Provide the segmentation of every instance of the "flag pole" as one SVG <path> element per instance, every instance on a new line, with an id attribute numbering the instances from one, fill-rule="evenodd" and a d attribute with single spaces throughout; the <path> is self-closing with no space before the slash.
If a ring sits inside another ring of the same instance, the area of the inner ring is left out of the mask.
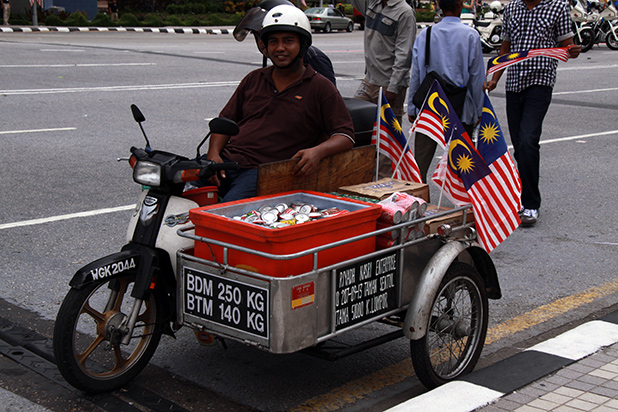
<path id="1" fill-rule="evenodd" d="M 410 130 L 410 133 L 406 139 L 406 143 L 403 148 L 402 152 L 399 158 L 397 163 L 390 180 L 392 183 L 392 181 L 400 166 L 402 160 L 405 155 L 406 150 L 409 146 L 410 139 L 412 134 L 415 127 L 416 123 L 416 118 L 415 121 L 412 126 Z M 418 120 L 418 115 L 417 118 Z M 401 124 L 400 127 L 401 129 Z"/>
<path id="2" fill-rule="evenodd" d="M 439 200 L 437 206 L 437 210 L 439 213 L 443 194 L 446 181 L 446 170 L 442 179 L 442 184 L 440 189 L 440 193 Z M 454 132 L 456 128 L 456 126 L 455 125 L 451 131 L 451 135 L 449 136 L 448 145 L 445 149 L 446 152 L 449 148 L 452 142 L 452 137 Z M 447 158 L 447 163 L 448 163 L 448 159 Z M 447 165 L 446 167 L 448 167 L 448 164 Z"/>
<path id="3" fill-rule="evenodd" d="M 378 114 L 376 122 L 376 145 L 377 143 L 376 158 L 375 177 L 374 181 L 378 181 L 379 165 L 380 147 L 380 143 L 381 135 L 380 130 L 382 107 L 382 85 L 379 89 L 378 104 Z"/>
<path id="4" fill-rule="evenodd" d="M 402 160 L 405 153 L 406 148 L 409 147 L 409 143 L 413 133 L 415 137 L 417 123 L 420 116 L 420 111 L 422 111 L 422 108 L 425 107 L 427 101 L 430 93 L 428 92 L 420 109 L 410 129 L 410 133 L 406 140 L 406 144 L 403 149 L 396 166 L 391 177 L 391 181 L 393 180 L 395 175 L 397 172 Z M 435 83 L 438 80 L 434 80 Z M 402 122 L 403 124 L 403 117 Z M 402 127 L 402 125 L 399 126 Z"/>

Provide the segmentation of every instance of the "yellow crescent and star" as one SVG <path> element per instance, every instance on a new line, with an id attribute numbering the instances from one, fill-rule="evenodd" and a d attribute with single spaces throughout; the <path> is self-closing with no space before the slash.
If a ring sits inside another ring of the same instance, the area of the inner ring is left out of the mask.
<path id="1" fill-rule="evenodd" d="M 519 52 L 514 52 L 516 53 L 512 53 L 505 55 L 500 55 L 493 59 L 492 64 L 495 65 L 500 63 L 504 61 L 509 61 L 517 58 L 521 56 Z"/>
<path id="2" fill-rule="evenodd" d="M 469 148 L 459 139 L 455 139 L 451 141 L 449 147 L 448 160 L 452 168 L 459 171 L 464 173 L 468 173 L 472 171 L 475 167 L 474 162 L 472 158 L 472 154 Z M 456 160 L 456 166 L 453 157 L 453 151 L 459 144 L 471 155 L 465 154 L 459 154 Z"/>
<path id="3" fill-rule="evenodd" d="M 479 131 L 479 138 L 487 144 L 492 144 L 498 141 L 498 137 L 500 134 L 500 130 L 495 122 L 487 122 L 486 124 L 482 125 Z M 483 107 L 482 112 L 487 113 L 492 116 L 495 121 L 496 119 L 495 115 L 488 107 Z"/>
<path id="4" fill-rule="evenodd" d="M 439 103 L 445 108 L 447 115 L 449 111 L 448 106 L 444 100 L 439 96 L 438 92 L 433 92 L 430 96 L 428 100 L 428 104 L 432 111 L 440 117 L 444 130 L 448 130 L 450 125 L 449 121 L 449 117 L 446 115 L 441 115 L 436 108 L 436 100 L 437 98 Z"/>
<path id="5" fill-rule="evenodd" d="M 393 117 L 390 123 L 393 129 L 398 133 L 402 133 L 402 128 L 401 126 L 395 117 Z M 381 105 L 381 109 L 380 116 L 382 120 L 386 123 L 387 121 L 385 117 L 385 111 L 386 109 L 391 107 L 389 103 Z"/>

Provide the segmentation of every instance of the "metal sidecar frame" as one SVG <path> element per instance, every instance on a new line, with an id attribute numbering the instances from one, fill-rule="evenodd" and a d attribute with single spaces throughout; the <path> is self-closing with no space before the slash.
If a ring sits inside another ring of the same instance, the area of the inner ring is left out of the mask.
<path id="1" fill-rule="evenodd" d="M 500 298 L 500 289 L 496 271 L 491 258 L 477 242 L 474 222 L 466 222 L 466 214 L 471 206 L 463 206 L 297 253 L 282 255 L 275 255 L 195 235 L 190 229 L 178 229 L 179 236 L 223 247 L 223 261 L 207 260 L 193 255 L 193 249 L 184 249 L 178 252 L 177 323 L 223 338 L 235 340 L 277 354 L 304 351 L 333 360 L 405 336 L 411 340 L 413 361 L 419 377 L 426 386 L 433 387 L 464 374 L 474 368 L 483 345 L 487 327 L 487 298 Z M 236 250 L 280 261 L 283 266 L 287 260 L 309 255 L 313 256 L 313 270 L 296 276 L 274 277 L 227 265 L 228 250 Z M 380 235 L 397 229 L 401 232 L 398 244 L 369 254 L 319 268 L 320 253 L 342 244 Z M 363 343 L 337 351 L 323 350 L 326 342 L 339 335 L 373 322 L 386 322 L 395 326 L 394 330 Z M 461 211 L 464 221 L 457 226 L 442 225 L 436 233 L 404 242 L 405 229 Z M 449 353 L 457 358 L 446 369 L 439 353 L 444 345 L 443 338 L 448 338 Z M 471 314 L 455 315 L 462 290 Z"/>

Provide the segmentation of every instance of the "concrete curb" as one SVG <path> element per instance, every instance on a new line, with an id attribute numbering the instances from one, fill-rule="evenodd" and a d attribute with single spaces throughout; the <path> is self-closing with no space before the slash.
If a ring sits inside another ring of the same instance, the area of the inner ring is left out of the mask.
<path id="1" fill-rule="evenodd" d="M 150 33 L 181 34 L 207 34 L 211 35 L 232 34 L 234 28 L 215 28 L 211 29 L 205 28 L 183 28 L 174 27 L 152 28 L 132 27 L 134 28 L 116 27 L 58 27 L 36 26 L 26 26 L 22 27 L 12 26 L 0 26 L 0 32 L 7 33 L 34 33 L 57 32 L 63 33 L 78 32 L 127 32 Z"/>
<path id="2" fill-rule="evenodd" d="M 385 412 L 410 412 L 414 411 L 433 412 L 470 412 L 487 405 L 510 393 L 530 384 L 547 375 L 551 374 L 592 354 L 605 347 L 618 343 L 618 311 L 598 320 L 590 321 L 547 341 L 542 342 L 524 351 L 481 370 L 475 371 L 458 381 L 450 382 L 435 389 L 396 406 Z"/>

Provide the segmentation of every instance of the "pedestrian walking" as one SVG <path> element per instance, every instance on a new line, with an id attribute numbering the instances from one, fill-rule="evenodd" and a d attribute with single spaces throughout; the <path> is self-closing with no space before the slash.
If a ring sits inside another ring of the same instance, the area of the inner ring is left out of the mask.
<path id="1" fill-rule="evenodd" d="M 543 122 L 551 101 L 557 73 L 557 60 L 542 55 L 509 67 L 506 82 L 506 106 L 508 125 L 518 169 L 522 183 L 522 199 L 523 209 L 521 213 L 522 226 L 532 226 L 537 223 L 541 201 L 539 185 L 540 175 L 540 140 Z M 504 9 L 503 22 L 503 41 L 500 51 L 500 55 L 542 48 L 569 47 L 569 54 L 572 59 L 578 57 L 582 48 L 574 43 L 569 7 L 563 0 L 514 0 Z M 492 79 L 486 82 L 485 87 L 489 91 L 494 90 L 504 70 L 495 72 Z"/>

